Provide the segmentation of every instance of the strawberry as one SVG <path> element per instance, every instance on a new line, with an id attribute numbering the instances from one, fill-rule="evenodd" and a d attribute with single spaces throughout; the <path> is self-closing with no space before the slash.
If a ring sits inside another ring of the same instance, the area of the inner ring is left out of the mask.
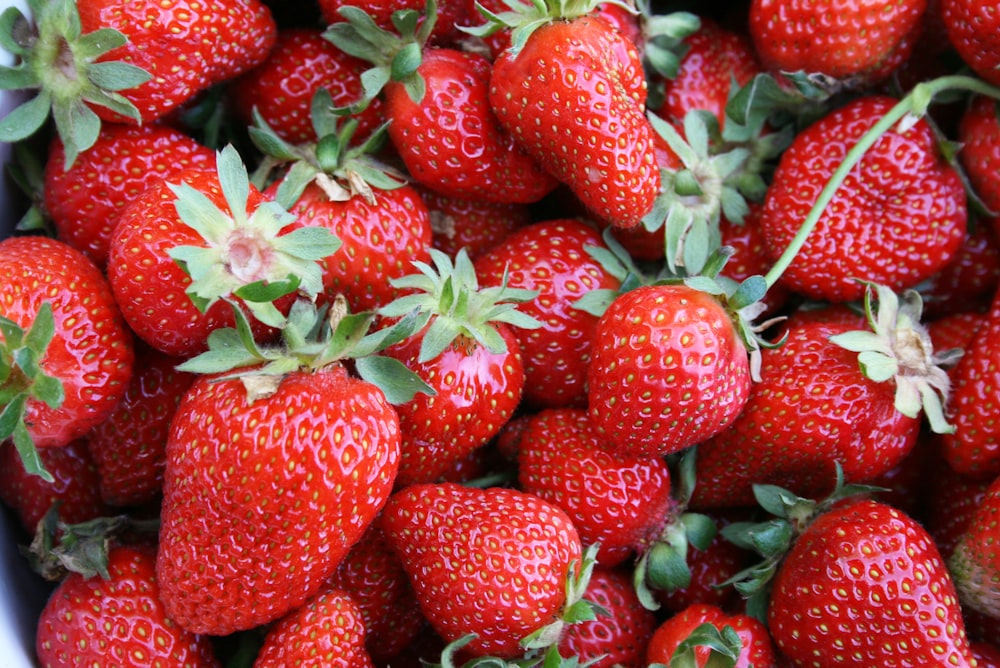
<path id="1" fill-rule="evenodd" d="M 935 148 L 934 134 L 926 121 L 920 120 L 902 132 L 898 125 L 882 134 L 861 158 L 857 166 L 846 175 L 802 245 L 781 275 L 781 280 L 794 291 L 810 298 L 831 301 L 853 301 L 862 298 L 865 286 L 856 277 L 882 284 L 895 290 L 912 287 L 945 266 L 958 250 L 966 233 L 966 200 L 960 177 Z M 786 251 L 828 180 L 850 151 L 897 102 L 889 97 L 867 94 L 827 114 L 798 134 L 789 147 L 783 152 L 766 195 L 759 223 L 767 251 L 774 261 Z"/>
<path id="2" fill-rule="evenodd" d="M 585 380 L 591 357 L 592 337 L 596 329 L 598 317 L 573 305 L 578 299 L 595 290 L 617 290 L 622 282 L 592 256 L 588 248 L 606 248 L 598 232 L 585 221 L 574 219 L 550 219 L 527 225 L 512 233 L 475 262 L 476 272 L 483 285 L 498 286 L 505 280 L 512 287 L 538 292 L 535 298 L 518 308 L 541 323 L 541 327 L 516 331 L 525 365 L 525 403 L 535 407 L 583 406 L 586 401 Z"/>
<path id="3" fill-rule="evenodd" d="M 527 204 L 538 201 L 556 187 L 557 181 L 536 163 L 515 141 L 494 115 L 489 102 L 489 86 L 492 68 L 489 60 L 479 53 L 452 48 L 426 46 L 436 15 L 436 4 L 428 4 L 429 17 L 419 25 L 402 19 L 413 14 L 404 10 L 397 13 L 397 24 L 416 30 L 374 30 L 368 24 L 372 19 L 363 13 L 345 12 L 349 22 L 332 24 L 326 33 L 332 42 L 347 52 L 364 55 L 374 66 L 366 75 L 366 98 L 372 99 L 381 94 L 390 137 L 393 146 L 414 181 L 437 192 L 454 197 L 494 202 Z"/>
<path id="4" fill-rule="evenodd" d="M 709 625 L 724 639 L 729 638 L 729 649 L 735 662 L 727 664 L 739 668 L 768 668 L 776 665 L 775 651 L 766 627 L 761 621 L 742 613 L 729 614 L 717 606 L 701 603 L 690 605 L 664 621 L 655 629 L 647 647 L 645 656 L 647 665 L 651 663 L 669 665 L 688 652 L 693 654 L 692 666 L 710 666 L 709 658 L 713 653 L 712 645 L 699 640 L 703 633 L 712 633 L 702 625 Z"/>
<path id="5" fill-rule="evenodd" d="M 199 167 L 211 170 L 214 164 L 214 153 L 190 137 L 169 127 L 155 123 L 141 126 L 114 124 L 105 126 L 92 147 L 78 157 L 71 168 L 65 169 L 65 148 L 58 138 L 54 140 L 45 166 L 43 195 L 45 212 L 51 217 L 58 238 L 85 253 L 100 267 L 105 267 L 111 237 L 120 212 L 153 183 L 173 180 L 183 170 Z"/>
<path id="6" fill-rule="evenodd" d="M 504 239 L 510 232 L 531 222 L 531 212 L 528 205 L 495 203 L 450 197 L 421 187 L 420 194 L 429 211 L 433 233 L 432 242 L 434 247 L 453 257 L 463 248 L 473 261 Z"/>
<path id="7" fill-rule="evenodd" d="M 802 72 L 823 74 L 833 78 L 848 80 L 859 86 L 885 79 L 908 57 L 919 34 L 928 0 L 908 0 L 887 6 L 873 5 L 863 2 L 850 2 L 838 7 L 836 20 L 830 20 L 829 5 L 801 0 L 752 0 L 749 10 L 749 29 L 756 50 L 764 66 L 774 72 Z"/>
<path id="8" fill-rule="evenodd" d="M 40 449 L 38 455 L 43 466 L 54 479 L 50 482 L 37 475 L 27 472 L 15 447 L 10 443 L 0 444 L 0 498 L 6 505 L 15 510 L 24 529 L 33 534 L 37 525 L 56 503 L 60 520 L 69 523 L 84 522 L 105 515 L 108 509 L 101 497 L 99 485 L 100 478 L 85 439 L 79 439 L 61 447 Z"/>
<path id="9" fill-rule="evenodd" d="M 940 467 L 938 474 L 932 478 L 929 487 L 934 502 L 929 504 L 923 522 L 944 559 L 950 559 L 956 547 L 969 527 L 977 509 L 981 506 L 993 480 L 972 477 L 958 473 L 945 464 Z"/>
<path id="10" fill-rule="evenodd" d="M 558 644 L 561 655 L 578 658 L 582 662 L 590 662 L 596 668 L 611 668 L 616 665 L 625 668 L 639 668 L 648 665 L 645 661 L 646 646 L 656 626 L 656 617 L 652 612 L 644 608 L 634 590 L 627 570 L 612 570 L 598 567 L 594 569 L 586 593 L 587 600 L 601 607 L 605 611 L 594 619 L 573 624 L 566 628 Z"/>
<path id="11" fill-rule="evenodd" d="M 497 14 L 478 34 L 487 34 L 503 27 L 512 27 L 512 44 L 495 58 L 491 72 L 489 98 L 493 112 L 519 145 L 555 178 L 566 184 L 596 218 L 619 227 L 634 227 L 650 212 L 660 188 L 652 128 L 644 113 L 647 89 L 642 63 L 636 46 L 603 18 L 591 14 L 592 3 L 582 3 L 578 13 L 558 12 L 568 3 L 546 2 L 535 6 L 536 14 L 519 15 L 514 11 Z"/>
<path id="12" fill-rule="evenodd" d="M 961 149 L 958 155 L 968 177 L 970 185 L 989 211 L 996 215 L 1000 214 L 1000 179 L 997 174 L 1000 169 L 1000 122 L 997 118 L 997 101 L 984 95 L 977 95 L 972 98 L 961 117 L 958 128 L 958 139 L 961 143 Z"/>
<path id="13" fill-rule="evenodd" d="M 681 283 L 642 286 L 616 297 L 596 325 L 587 376 L 589 413 L 594 429 L 607 446 L 620 455 L 647 456 L 675 453 L 721 432 L 735 420 L 746 403 L 751 383 L 751 362 L 731 314 L 717 297 Z"/>
<path id="14" fill-rule="evenodd" d="M 366 66 L 365 62 L 342 51 L 325 39 L 322 30 L 308 27 L 292 27 L 279 30 L 275 44 L 264 62 L 231 82 L 228 87 L 228 101 L 237 117 L 246 125 L 253 124 L 253 112 L 258 113 L 279 136 L 294 145 L 317 140 L 311 120 L 311 105 L 316 90 L 321 87 L 327 90 L 333 103 L 339 107 L 347 107 L 358 102 L 363 94 L 361 75 Z M 382 104 L 377 99 L 355 117 L 358 122 L 356 138 L 367 137 L 382 121 Z"/>
<path id="15" fill-rule="evenodd" d="M 353 367 L 368 378 L 405 377 L 401 365 L 374 362 L 363 352 L 377 349 L 365 335 L 372 317 L 346 314 L 341 301 L 332 314 L 299 300 L 290 313 L 283 343 L 260 347 L 250 339 L 247 319 L 240 317 L 237 330 L 224 329 L 211 340 L 218 345 L 181 368 L 206 374 L 196 379 L 182 399 L 173 418 L 167 444 L 157 572 L 164 605 L 176 623 L 195 632 L 222 635 L 272 622 L 299 606 L 322 588 L 379 512 L 391 492 L 399 464 L 399 419 L 386 394 L 377 385 L 349 373 L 344 363 L 355 353 Z M 413 395 L 383 387 L 395 401 L 407 401 Z"/>
<path id="16" fill-rule="evenodd" d="M 23 139 L 37 130 L 51 113 L 65 148 L 65 165 L 70 167 L 78 154 L 92 146 L 100 133 L 101 119 L 139 124 L 155 121 L 209 87 L 229 79 L 262 62 L 275 42 L 276 24 L 267 6 L 258 0 L 222 0 L 208 5 L 188 0 L 122 3 L 106 0 L 64 0 L 41 2 L 33 0 L 29 5 L 35 21 L 33 26 L 15 9 L 10 16 L 6 43 L 16 45 L 20 62 L 16 68 L 5 68 L 4 76 L 14 84 L 3 88 L 38 88 L 39 94 L 6 119 L 4 141 Z M 64 72 L 64 76 L 44 76 L 52 71 Z"/>
<path id="17" fill-rule="evenodd" d="M 932 539 L 918 522 L 888 505 L 869 499 L 840 504 L 814 518 L 794 539 L 774 578 L 767 613 L 768 627 L 778 649 L 798 664 L 825 666 L 973 665 L 954 584 Z"/>
<path id="18" fill-rule="evenodd" d="M 544 410 L 532 416 L 520 436 L 517 457 L 520 488 L 563 509 L 574 522 L 584 546 L 599 544 L 598 562 L 603 568 L 617 565 L 636 552 L 643 552 L 658 538 L 668 520 L 672 506 L 670 473 L 665 461 L 658 457 L 621 457 L 604 450 L 585 409 L 562 408 Z"/>
<path id="19" fill-rule="evenodd" d="M 415 334 L 386 347 L 384 354 L 401 362 L 434 389 L 433 395 L 420 395 L 397 409 L 403 434 L 400 472 L 397 478 L 397 486 L 440 480 L 452 467 L 493 438 L 511 417 L 521 400 L 526 379 L 515 329 L 537 327 L 539 322 L 514 308 L 535 295 L 531 291 L 503 286 L 479 288 L 473 264 L 462 250 L 453 262 L 439 250 L 430 250 L 434 266 L 420 262 L 414 263 L 418 273 L 393 281 L 395 287 L 411 292 L 380 309 L 379 313 L 391 321 L 416 314 Z"/>
<path id="20" fill-rule="evenodd" d="M 971 516 L 948 561 L 948 566 L 952 574 L 962 604 L 993 619 L 1000 619 L 1000 554 L 997 550 L 998 537 L 997 533 L 1000 526 L 1000 482 L 1000 478 L 991 483 Z"/>
<path id="21" fill-rule="evenodd" d="M 195 375 L 175 369 L 182 361 L 141 344 L 137 349 L 133 373 L 127 390 L 110 415 L 88 433 L 88 447 L 99 475 L 100 496 L 108 504 L 114 506 L 137 506 L 156 501 L 162 492 L 163 470 L 165 466 L 165 448 L 171 421 L 181 398 L 194 380 Z"/>
<path id="22" fill-rule="evenodd" d="M 1000 74 L 996 71 L 1000 61 L 1000 19 L 995 10 L 995 6 L 984 0 L 940 0 L 940 13 L 950 44 L 963 60 L 976 74 L 984 80 L 995 85 L 1000 85 Z"/>
<path id="23" fill-rule="evenodd" d="M 425 616 L 445 641 L 451 643 L 475 634 L 462 649 L 474 656 L 519 657 L 525 650 L 521 642 L 534 634 L 557 639 L 563 610 L 579 602 L 575 599 L 584 592 L 578 586 L 567 589 L 567 578 L 574 578 L 582 569 L 583 552 L 577 531 L 565 512 L 531 494 L 504 488 L 471 489 L 453 483 L 415 484 L 396 492 L 388 501 L 380 520 L 383 531 L 406 570 Z"/>
<path id="24" fill-rule="evenodd" d="M 920 303 L 917 294 L 909 291 L 902 300 L 883 286 L 869 286 L 865 304 L 869 329 L 858 329 L 858 315 L 791 317 L 785 324 L 782 345 L 761 351 L 761 381 L 753 385 L 744 409 L 730 427 L 698 446 L 698 482 L 691 505 L 698 508 L 752 505 L 754 483 L 778 484 L 800 494 L 828 490 L 835 466 L 839 463 L 848 482 L 866 482 L 894 468 L 914 447 L 921 427 L 920 413 L 922 409 L 938 433 L 948 430 L 942 409 L 950 383 L 941 365 L 950 359 L 949 355 L 936 355 L 920 319 Z M 807 420 L 787 419 L 779 416 L 790 415 L 810 416 Z"/>
<path id="25" fill-rule="evenodd" d="M 231 145 L 217 154 L 216 170 L 194 169 L 177 174 L 177 183 L 162 181 L 152 184 L 121 213 L 110 244 L 107 274 L 116 300 L 132 330 L 152 347 L 174 357 L 190 357 L 205 350 L 210 332 L 233 324 L 233 312 L 224 300 L 235 299 L 252 313 L 257 333 L 282 324 L 283 316 L 271 301 L 297 289 L 315 296 L 321 291 L 321 270 L 318 262 L 337 250 L 337 242 L 325 228 L 306 228 L 277 203 L 269 200 L 249 183 L 244 164 Z M 291 298 L 280 303 L 286 311 Z"/>
<path id="26" fill-rule="evenodd" d="M 969 230 L 962 244 L 948 263 L 919 286 L 925 305 L 925 311 L 930 317 L 939 318 L 950 313 L 959 313 L 978 308 L 985 310 L 1000 285 L 1000 249 L 993 226 L 984 220 L 979 220 L 977 225 Z"/>
<path id="27" fill-rule="evenodd" d="M 348 593 L 334 588 L 327 588 L 270 627 L 253 664 L 255 668 L 283 668 L 287 666 L 295 666 L 319 668 L 373 668 L 374 664 L 365 647 L 366 631 L 361 611 Z"/>
<path id="28" fill-rule="evenodd" d="M 35 645 L 40 665 L 46 668 L 58 668 L 82 665 L 114 665 L 126 667 L 157 665 L 181 668 L 213 668 L 219 666 L 208 637 L 195 635 L 176 624 L 167 614 L 159 598 L 160 588 L 155 572 L 155 555 L 147 549 L 121 546 L 109 550 L 105 577 L 86 577 L 79 573 L 71 573 L 53 591 L 38 621 Z"/>
<path id="29" fill-rule="evenodd" d="M 127 389 L 133 366 L 134 355 L 133 340 L 115 302 L 107 280 L 95 264 L 83 254 L 65 243 L 38 236 L 19 236 L 0 240 L 0 370 L 0 404 L 4 417 L 0 431 L 0 440 L 12 439 L 29 472 L 45 474 L 33 449 L 67 445 L 107 418 Z"/>
<path id="30" fill-rule="evenodd" d="M 948 419 L 955 425 L 954 433 L 941 435 L 944 459 L 952 468 L 965 475 L 991 479 L 1000 473 L 1000 437 L 994 416 L 992 387 L 999 367 L 995 361 L 998 351 L 994 342 L 1000 327 L 1000 290 L 994 296 L 990 307 L 951 374 L 954 384 L 947 407 Z"/>

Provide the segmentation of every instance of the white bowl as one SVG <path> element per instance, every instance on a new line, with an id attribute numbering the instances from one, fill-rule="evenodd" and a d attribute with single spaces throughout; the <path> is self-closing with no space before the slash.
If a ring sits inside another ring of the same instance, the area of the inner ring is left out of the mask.
<path id="1" fill-rule="evenodd" d="M 0 514 L 0 665 L 4 668 L 34 668 L 34 639 L 36 623 L 49 589 L 42 580 L 29 569 L 17 546 L 26 540 L 14 514 L 5 509 Z M 0 179 L 0 238 L 9 236 L 22 212 L 17 210 L 13 186 L 5 174 Z M 21 96 L 0 90 L 0 117 L 5 117 Z M 0 164 L 4 164 L 4 173 L 11 154 L 11 145 L 0 142 Z M 14 5 L 26 13 L 26 6 L 23 0 L 0 0 L 0 12 Z M 0 64 L 7 65 L 15 64 L 12 55 L 0 49 Z"/>

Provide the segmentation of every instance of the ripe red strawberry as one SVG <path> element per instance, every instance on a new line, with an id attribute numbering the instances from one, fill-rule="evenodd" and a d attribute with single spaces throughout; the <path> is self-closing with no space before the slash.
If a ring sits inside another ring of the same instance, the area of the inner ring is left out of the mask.
<path id="1" fill-rule="evenodd" d="M 274 621 L 301 605 L 321 589 L 376 516 L 390 494 L 399 463 L 399 420 L 378 386 L 347 373 L 343 359 L 359 344 L 369 319 L 345 316 L 330 324 L 324 313 L 299 301 L 290 315 L 283 345 L 261 347 L 249 344 L 233 366 L 233 348 L 240 335 L 232 330 L 212 341 L 227 344 L 191 361 L 193 369 L 222 371 L 197 378 L 185 395 L 174 416 L 168 441 L 157 570 L 164 605 L 178 624 L 195 632 L 223 635 Z M 369 368 L 359 356 L 354 365 L 361 372 Z M 399 369 L 391 366 L 389 374 L 399 376 Z"/>
<path id="2" fill-rule="evenodd" d="M 928 0 L 908 0 L 887 6 L 857 2 L 847 3 L 838 7 L 836 20 L 830 20 L 829 5 L 801 0 L 752 0 L 749 11 L 749 29 L 757 52 L 764 65 L 773 72 L 801 72 L 822 74 L 839 79 L 853 80 L 857 86 L 885 79 L 908 57 L 920 32 L 921 22 Z"/>
<path id="3" fill-rule="evenodd" d="M 961 143 L 961 150 L 958 155 L 968 177 L 971 186 L 989 210 L 1000 215 L 1000 133 L 1000 122 L 997 118 L 997 101 L 984 95 L 977 95 L 972 98 L 961 117 L 958 129 L 958 139 Z"/>
<path id="4" fill-rule="evenodd" d="M 576 657 L 582 662 L 593 661 L 594 668 L 642 668 L 646 666 L 646 647 L 656 626 L 656 617 L 652 612 L 643 607 L 633 587 L 628 570 L 613 570 L 595 567 L 585 594 L 588 600 L 605 610 L 593 620 L 578 622 L 567 627 L 559 641 L 559 652 L 566 657 Z"/>
<path id="5" fill-rule="evenodd" d="M 1000 74 L 997 69 L 1000 62 L 1000 18 L 995 10 L 995 6 L 987 0 L 940 0 L 940 14 L 952 47 L 980 78 L 995 85 L 1000 85 Z"/>
<path id="6" fill-rule="evenodd" d="M 516 332 L 525 365 L 525 403 L 535 407 L 583 406 L 586 402 L 586 373 L 591 360 L 592 339 L 599 317 L 575 306 L 575 301 L 595 290 L 618 290 L 621 281 L 589 254 L 588 247 L 607 248 L 600 234 L 585 221 L 574 219 L 550 219 L 527 225 L 512 233 L 475 262 L 476 272 L 483 285 L 499 286 L 505 278 L 511 287 L 537 291 L 537 297 L 519 307 L 520 311 L 537 319 L 542 326 L 531 329 L 520 329 Z"/>
<path id="7" fill-rule="evenodd" d="M 1000 431 L 995 419 L 995 394 L 992 390 L 997 379 L 998 370 L 997 357 L 1000 351 L 994 342 L 1000 333 L 1000 290 L 993 298 L 990 308 L 951 373 L 954 384 L 947 407 L 948 418 L 955 428 L 953 433 L 942 435 L 942 451 L 948 464 L 961 474 L 990 479 L 1000 473 Z"/>
<path id="8" fill-rule="evenodd" d="M 958 174 L 937 151 L 932 130 L 922 119 L 902 133 L 897 126 L 882 135 L 849 173 L 819 217 L 817 224 L 780 278 L 791 289 L 810 298 L 831 301 L 860 300 L 865 290 L 858 277 L 898 290 L 916 285 L 946 265 L 961 245 L 966 233 L 966 196 Z M 891 98 L 870 94 L 847 103 L 801 131 L 782 154 L 765 200 L 760 223 L 768 254 L 776 261 L 789 245 L 833 172 L 856 142 L 897 102 Z"/>
<path id="9" fill-rule="evenodd" d="M 407 572 L 423 612 L 438 634 L 449 644 L 471 634 L 477 635 L 462 649 L 472 655 L 516 658 L 526 651 L 520 641 L 553 624 L 561 626 L 560 615 L 577 601 L 567 599 L 567 580 L 582 570 L 583 551 L 575 528 L 566 513 L 531 494 L 505 488 L 469 488 L 450 483 L 411 485 L 392 495 L 380 519 L 381 526 Z M 583 594 L 580 590 L 570 587 L 570 593 Z"/>
<path id="10" fill-rule="evenodd" d="M 165 465 L 165 449 L 171 421 L 181 398 L 194 380 L 195 375 L 175 369 L 183 361 L 142 345 L 137 348 L 133 374 L 126 392 L 109 416 L 88 433 L 88 447 L 99 475 L 101 498 L 111 506 L 138 506 L 157 500 L 162 492 L 163 472 Z"/>
<path id="11" fill-rule="evenodd" d="M 940 318 L 947 314 L 965 312 L 978 308 L 986 309 L 1000 284 L 1000 245 L 997 241 L 993 225 L 985 220 L 979 220 L 975 227 L 969 230 L 962 244 L 948 263 L 919 286 L 928 316 L 934 318 Z"/>
<path id="12" fill-rule="evenodd" d="M 702 110 L 712 113 L 719 121 L 720 127 L 724 127 L 726 115 L 725 110 L 734 89 L 746 85 L 754 76 L 762 71 L 748 35 L 726 28 L 708 17 L 701 17 L 698 30 L 684 39 L 686 50 L 680 61 L 676 76 L 664 79 L 663 102 L 656 110 L 659 115 L 680 129 L 687 114 L 693 110 Z"/>
<path id="13" fill-rule="evenodd" d="M 50 109 L 66 150 L 66 166 L 72 164 L 78 153 L 90 147 L 98 137 L 102 120 L 148 124 L 190 100 L 196 94 L 233 77 L 263 61 L 275 42 L 276 26 L 268 7 L 259 0 L 222 0 L 208 4 L 188 0 L 144 1 L 123 3 L 112 0 L 61 0 L 31 5 L 38 37 L 27 39 L 32 33 L 24 18 L 7 25 L 12 43 L 21 43 L 20 59 L 25 66 L 12 88 L 40 88 L 39 96 L 24 106 L 13 135 L 7 127 L 3 140 L 11 141 L 29 136 L 42 125 Z M 66 76 L 42 76 L 41 72 L 64 71 Z"/>
<path id="14" fill-rule="evenodd" d="M 514 230 L 531 223 L 531 211 L 527 205 L 495 203 L 449 197 L 421 187 L 420 194 L 429 211 L 433 233 L 432 242 L 434 247 L 453 257 L 462 249 L 474 260 L 500 242 Z"/>
<path id="15" fill-rule="evenodd" d="M 727 428 L 740 413 L 750 391 L 751 371 L 748 351 L 730 313 L 716 297 L 681 283 L 638 287 L 615 298 L 598 323 L 593 340 L 592 356 L 587 375 L 589 413 L 593 426 L 607 446 L 622 455 L 649 456 L 676 452 L 701 442 Z"/>
<path id="16" fill-rule="evenodd" d="M 515 328 L 539 326 L 536 320 L 514 308 L 534 295 L 530 291 L 503 286 L 479 288 L 473 265 L 466 254 L 460 251 L 453 262 L 439 250 L 430 250 L 434 266 L 416 262 L 417 273 L 392 282 L 395 287 L 411 293 L 381 308 L 380 313 L 392 321 L 415 314 L 418 318 L 414 334 L 385 348 L 384 355 L 396 359 L 426 382 L 434 394 L 422 394 L 397 408 L 402 431 L 401 464 L 396 486 L 440 480 L 451 468 L 493 438 L 511 417 L 522 399 L 525 375 Z"/>
<path id="17" fill-rule="evenodd" d="M 928 506 L 923 522 L 945 560 L 950 559 L 955 548 L 970 525 L 977 508 L 981 505 L 992 483 L 992 479 L 982 479 L 960 474 L 944 464 L 932 479 L 926 491 L 933 500 Z"/>
<path id="18" fill-rule="evenodd" d="M 112 289 L 126 321 L 140 338 L 161 352 L 178 357 L 189 357 L 206 350 L 208 336 L 213 330 L 233 324 L 233 311 L 225 301 L 232 298 L 253 314 L 254 329 L 259 333 L 281 325 L 283 316 L 272 302 L 297 289 L 316 296 L 322 288 L 319 260 L 329 257 L 338 247 L 328 230 L 312 227 L 307 229 L 278 204 L 268 199 L 249 183 L 244 164 L 231 146 L 218 153 L 216 170 L 194 169 L 177 174 L 177 184 L 163 180 L 151 185 L 121 213 L 111 241 L 107 272 Z M 280 304 L 286 311 L 292 299 L 286 296 Z"/>
<path id="19" fill-rule="evenodd" d="M 642 553 L 659 537 L 671 516 L 672 504 L 670 471 L 661 457 L 625 457 L 610 453 L 603 448 L 585 409 L 562 408 L 544 410 L 532 416 L 520 436 L 517 457 L 520 488 L 564 510 L 575 524 L 584 546 L 599 544 L 598 563 L 605 568 L 618 565 L 637 552 Z"/>
<path id="20" fill-rule="evenodd" d="M 856 315 L 792 318 L 785 323 L 783 344 L 761 351 L 761 380 L 753 385 L 744 409 L 729 428 L 698 446 L 698 481 L 691 504 L 697 508 L 743 506 L 753 504 L 753 484 L 779 485 L 801 495 L 828 492 L 838 461 L 848 482 L 866 482 L 893 469 L 914 447 L 921 427 L 920 410 L 924 410 L 936 432 L 946 431 L 941 409 L 948 386 L 947 376 L 920 321 L 919 300 L 910 292 L 902 303 L 886 288 L 876 286 L 879 301 L 877 316 L 871 291 L 865 303 L 874 330 L 859 330 Z"/>
<path id="21" fill-rule="evenodd" d="M 527 25 L 513 28 L 511 45 L 494 59 L 490 81 L 490 104 L 499 121 L 523 148 L 551 174 L 566 184 L 596 218 L 617 227 L 635 227 L 651 210 L 660 188 L 660 176 L 655 153 L 654 131 L 645 115 L 647 88 L 642 62 L 636 46 L 603 18 L 589 13 L 594 3 L 584 3 L 578 16 L 558 16 L 560 2 L 546 2 L 535 7 L 552 18 L 543 24 L 538 16 L 518 17 L 515 12 L 500 14 L 501 21 L 492 28 Z"/>
<path id="22" fill-rule="evenodd" d="M 1000 553 L 997 548 L 1000 536 L 1000 478 L 997 478 L 988 488 L 970 517 L 968 523 L 948 561 L 948 565 L 955 583 L 962 604 L 993 619 L 1000 619 Z"/>
<path id="23" fill-rule="evenodd" d="M 133 547 L 113 547 L 108 554 L 107 577 L 88 577 L 72 572 L 58 586 L 49 598 L 38 622 L 35 644 L 39 665 L 45 668 L 58 668 L 85 665 L 113 665 L 132 668 L 154 665 L 178 668 L 215 668 L 219 666 L 208 637 L 195 635 L 179 626 L 167 615 L 159 598 L 160 588 L 155 573 L 155 556 L 152 551 Z"/>
<path id="24" fill-rule="evenodd" d="M 0 366 L 4 371 L 0 381 L 0 406 L 4 412 L 0 440 L 12 439 L 30 472 L 39 473 L 34 447 L 61 447 L 82 436 L 108 416 L 125 392 L 131 375 L 134 355 L 133 340 L 121 316 L 105 276 L 88 257 L 64 243 L 39 236 L 18 236 L 0 240 Z"/>
<path id="25" fill-rule="evenodd" d="M 794 540 L 774 579 L 767 615 L 770 632 L 778 649 L 799 665 L 842 666 L 973 665 L 955 587 L 933 541 L 921 524 L 890 506 L 869 499 L 842 503 L 812 520 Z"/>
<path id="26" fill-rule="evenodd" d="M 294 144 L 316 141 L 317 137 L 311 121 L 311 109 L 314 93 L 321 87 L 328 91 L 333 104 L 338 107 L 348 107 L 360 101 L 363 94 L 361 75 L 366 68 L 365 62 L 340 50 L 324 38 L 322 30 L 309 27 L 288 27 L 279 30 L 276 43 L 264 62 L 231 82 L 228 87 L 229 103 L 235 115 L 246 125 L 252 125 L 255 110 L 281 138 Z M 367 137 L 383 121 L 381 101 L 373 100 L 371 104 L 354 116 L 358 123 L 355 138 Z"/>
<path id="27" fill-rule="evenodd" d="M 65 169 L 65 151 L 61 141 L 54 139 L 45 167 L 43 196 L 45 211 L 52 219 L 58 238 L 88 255 L 100 268 L 105 266 L 110 242 L 119 213 L 133 200 L 151 185 L 162 180 L 173 180 L 183 170 L 198 167 L 210 169 L 214 166 L 214 153 L 190 137 L 169 127 L 154 123 L 140 126 L 121 124 L 106 124 L 92 147 L 78 157 L 71 168 Z"/>
<path id="28" fill-rule="evenodd" d="M 390 662 L 395 664 L 395 658 L 401 654 L 425 627 L 426 623 L 406 573 L 385 537 L 376 519 L 347 554 L 330 581 L 332 586 L 348 594 L 357 605 L 365 627 L 365 645 L 372 660 L 380 665 Z"/>
<path id="29" fill-rule="evenodd" d="M 709 658 L 713 653 L 710 645 L 699 642 L 699 627 L 708 623 L 721 635 L 727 627 L 732 634 L 731 639 L 737 641 L 728 648 L 734 655 L 735 662 L 728 664 L 738 668 L 768 668 L 776 665 L 775 651 L 766 627 L 761 621 L 742 613 L 731 614 L 716 606 L 708 604 L 693 604 L 667 619 L 656 628 L 649 642 L 645 656 L 647 665 L 652 663 L 670 665 L 674 656 L 683 656 L 685 652 L 693 653 L 692 666 L 707 666 Z"/>
<path id="30" fill-rule="evenodd" d="M 284 668 L 291 665 L 306 668 L 373 668 L 374 664 L 365 646 L 366 631 L 361 610 L 348 593 L 334 588 L 327 588 L 283 618 L 267 630 L 267 634 L 253 664 L 255 668 Z"/>
<path id="31" fill-rule="evenodd" d="M 39 449 L 38 455 L 44 468 L 54 478 L 50 483 L 37 475 L 27 473 L 15 446 L 9 442 L 0 444 L 0 500 L 16 512 L 24 529 L 33 535 L 37 525 L 55 503 L 59 504 L 59 520 L 70 524 L 88 521 L 106 514 L 108 509 L 101 497 L 99 486 L 99 475 L 84 439 L 78 439 L 65 446 Z"/>

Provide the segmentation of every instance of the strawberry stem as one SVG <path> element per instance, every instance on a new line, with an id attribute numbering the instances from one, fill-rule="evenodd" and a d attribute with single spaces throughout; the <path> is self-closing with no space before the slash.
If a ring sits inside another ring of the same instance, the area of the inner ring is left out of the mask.
<path id="1" fill-rule="evenodd" d="M 960 75 L 949 75 L 918 84 L 868 130 L 848 152 L 819 195 L 792 241 L 765 276 L 767 287 L 773 286 L 791 263 L 802 247 L 836 192 L 852 169 L 858 164 L 864 155 L 879 139 L 897 123 L 905 121 L 908 116 L 914 120 L 923 116 L 934 96 L 945 91 L 964 90 L 1000 100 L 1000 89 L 977 78 Z"/>

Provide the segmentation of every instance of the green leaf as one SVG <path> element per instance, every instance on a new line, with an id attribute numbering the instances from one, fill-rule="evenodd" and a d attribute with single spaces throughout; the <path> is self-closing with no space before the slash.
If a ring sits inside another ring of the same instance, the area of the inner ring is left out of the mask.
<path id="1" fill-rule="evenodd" d="M 217 153 L 217 172 L 223 194 L 231 215 L 236 224 L 241 226 L 246 224 L 247 212 L 247 206 L 249 198 L 249 177 L 243 160 L 235 148 L 230 144 Z"/>
<path id="2" fill-rule="evenodd" d="M 39 130 L 48 118 L 51 105 L 51 99 L 48 93 L 40 92 L 11 111 L 0 122 L 0 142 L 11 143 L 23 140 L 31 136 Z"/>
<path id="3" fill-rule="evenodd" d="M 112 61 L 91 64 L 87 71 L 88 76 L 95 85 L 107 91 L 116 91 L 134 88 L 150 80 L 151 76 L 146 70 L 128 63 Z"/>
<path id="4" fill-rule="evenodd" d="M 422 379 L 398 360 L 386 356 L 372 355 L 355 360 L 356 369 L 360 377 L 380 388 L 386 396 L 387 401 L 394 405 L 400 405 L 411 401 L 418 392 L 433 396 L 437 392 Z"/>

